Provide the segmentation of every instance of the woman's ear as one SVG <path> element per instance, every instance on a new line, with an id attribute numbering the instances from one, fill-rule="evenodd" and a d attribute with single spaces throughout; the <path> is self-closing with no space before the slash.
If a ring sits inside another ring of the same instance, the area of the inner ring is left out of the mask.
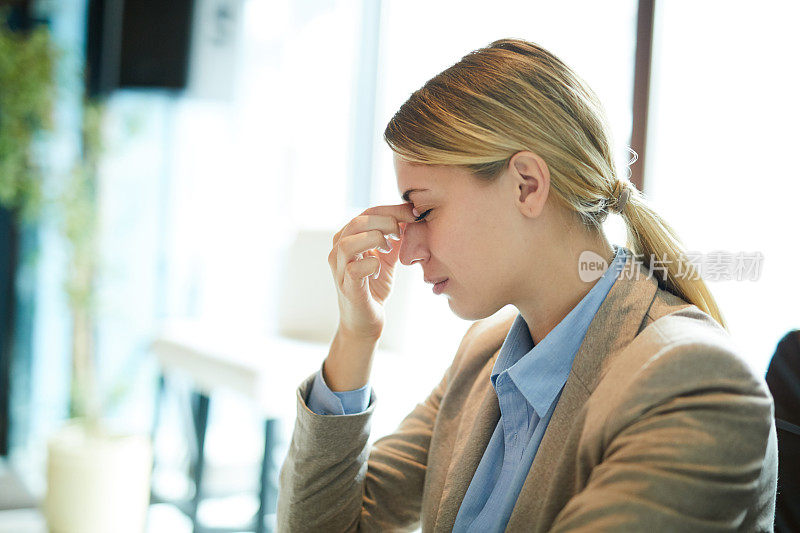
<path id="1" fill-rule="evenodd" d="M 509 171 L 512 182 L 518 194 L 517 206 L 524 215 L 531 217 L 538 217 L 542 212 L 549 193 L 550 177 L 549 170 L 543 159 L 535 153 L 528 151 L 522 151 L 515 154 L 509 161 Z"/>

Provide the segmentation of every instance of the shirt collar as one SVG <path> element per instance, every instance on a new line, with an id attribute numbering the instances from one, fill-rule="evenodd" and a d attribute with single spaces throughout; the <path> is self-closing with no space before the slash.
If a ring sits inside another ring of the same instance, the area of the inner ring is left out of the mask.
<path id="1" fill-rule="evenodd" d="M 499 374 L 506 371 L 516 386 L 540 417 L 544 417 L 567 379 L 574 358 L 583 341 L 588 327 L 626 262 L 626 257 L 630 253 L 625 247 L 614 245 L 615 256 L 608 268 L 582 300 L 535 346 L 530 335 L 528 326 L 521 314 L 516 317 L 504 341 L 494 365 L 490 378 L 493 388 Z"/>

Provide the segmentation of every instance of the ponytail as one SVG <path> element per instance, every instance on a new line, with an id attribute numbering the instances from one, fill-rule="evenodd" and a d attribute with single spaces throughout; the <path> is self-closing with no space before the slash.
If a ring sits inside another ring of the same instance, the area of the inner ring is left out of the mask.
<path id="1" fill-rule="evenodd" d="M 627 248 L 642 262 L 658 281 L 659 287 L 676 295 L 689 303 L 693 304 L 716 320 L 725 330 L 729 328 L 712 294 L 693 263 L 687 258 L 683 244 L 672 227 L 650 207 L 643 195 L 631 185 L 627 185 L 631 191 L 629 199 L 620 213 L 627 229 Z"/>

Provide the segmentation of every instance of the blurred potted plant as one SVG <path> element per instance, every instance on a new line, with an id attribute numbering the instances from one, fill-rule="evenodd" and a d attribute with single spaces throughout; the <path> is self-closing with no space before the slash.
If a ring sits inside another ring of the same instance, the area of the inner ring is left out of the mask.
<path id="1" fill-rule="evenodd" d="M 63 189 L 53 200 L 55 210 L 63 216 L 61 228 L 69 249 L 69 269 L 65 287 L 72 320 L 72 369 L 69 421 L 47 441 L 47 489 L 43 509 L 50 531 L 56 533 L 78 532 L 143 531 L 149 501 L 152 448 L 148 435 L 117 434 L 103 423 L 104 415 L 113 410 L 126 393 L 130 380 L 130 372 L 123 372 L 114 386 L 102 394 L 98 387 L 93 333 L 96 315 L 95 284 L 97 269 L 97 213 L 95 192 L 98 162 L 102 151 L 101 136 L 103 105 L 88 101 L 84 107 L 83 134 L 83 155 Z M 52 128 L 52 110 L 56 92 L 55 65 L 59 55 L 46 28 L 41 26 L 23 33 L 10 31 L 4 23 L 9 13 L 0 9 L 0 204 L 11 212 L 16 224 L 29 223 L 38 218 L 44 204 L 50 201 L 43 193 L 41 173 L 34 154 L 36 135 Z"/>
<path id="2" fill-rule="evenodd" d="M 137 359 L 133 359 L 108 391 L 100 391 L 96 370 L 96 352 L 93 342 L 93 334 L 97 316 L 96 283 L 98 268 L 96 190 L 99 160 L 103 152 L 102 127 L 105 107 L 101 101 L 87 101 L 84 105 L 83 136 L 83 157 L 74 170 L 59 202 L 64 218 L 62 228 L 70 250 L 69 278 L 66 283 L 66 292 L 72 316 L 72 369 L 70 421 L 48 441 L 48 463 L 47 490 L 44 505 L 49 527 L 53 532 L 98 533 L 110 531 L 139 533 L 144 530 L 149 502 L 153 451 L 149 435 L 120 433 L 107 426 L 104 420 L 126 394 L 131 383 Z"/>

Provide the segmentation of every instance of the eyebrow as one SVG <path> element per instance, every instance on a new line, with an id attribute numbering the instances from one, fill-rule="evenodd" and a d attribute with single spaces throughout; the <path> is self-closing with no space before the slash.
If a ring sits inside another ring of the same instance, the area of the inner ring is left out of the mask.
<path id="1" fill-rule="evenodd" d="M 413 189 L 413 188 L 406 191 L 402 194 L 402 199 L 406 202 L 411 202 L 410 198 L 410 194 L 416 192 L 428 191 L 430 189 Z"/>

